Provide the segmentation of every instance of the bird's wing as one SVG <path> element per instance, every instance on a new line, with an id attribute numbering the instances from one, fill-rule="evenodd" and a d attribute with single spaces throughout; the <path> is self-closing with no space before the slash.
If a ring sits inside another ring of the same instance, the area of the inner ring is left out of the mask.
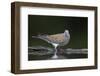
<path id="1" fill-rule="evenodd" d="M 64 34 L 62 32 L 61 34 L 49 35 L 46 37 L 51 41 L 52 41 L 56 43 L 60 43 L 64 41 Z"/>

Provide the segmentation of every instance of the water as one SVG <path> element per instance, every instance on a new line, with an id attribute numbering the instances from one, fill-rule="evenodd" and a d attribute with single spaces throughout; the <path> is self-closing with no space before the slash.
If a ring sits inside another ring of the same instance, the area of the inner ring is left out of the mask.
<path id="1" fill-rule="evenodd" d="M 49 60 L 62 59 L 75 59 L 84 58 L 88 58 L 88 49 L 84 48 L 80 49 L 75 49 L 69 48 L 65 49 L 61 48 L 57 48 L 58 46 L 58 44 L 54 44 L 56 43 L 52 44 L 54 47 L 54 48 L 45 47 L 43 46 L 39 46 L 29 47 L 28 52 L 28 60 Z"/>

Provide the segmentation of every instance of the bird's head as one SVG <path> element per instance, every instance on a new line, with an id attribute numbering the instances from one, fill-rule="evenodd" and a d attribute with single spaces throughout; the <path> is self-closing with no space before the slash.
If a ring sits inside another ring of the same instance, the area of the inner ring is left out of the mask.
<path id="1" fill-rule="evenodd" d="M 65 30 L 64 35 L 65 33 L 66 38 L 68 36 L 69 37 L 70 36 L 69 31 L 70 30 Z"/>
<path id="2" fill-rule="evenodd" d="M 65 30 L 65 33 L 69 33 L 69 30 Z"/>

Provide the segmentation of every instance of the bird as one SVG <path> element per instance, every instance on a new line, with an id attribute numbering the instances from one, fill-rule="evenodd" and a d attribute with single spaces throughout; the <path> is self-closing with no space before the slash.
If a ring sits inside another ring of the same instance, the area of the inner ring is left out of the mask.
<path id="1" fill-rule="evenodd" d="M 32 36 L 32 38 L 38 38 L 43 40 L 53 45 L 55 49 L 56 51 L 55 52 L 55 56 L 52 58 L 57 58 L 56 52 L 57 54 L 57 49 L 56 48 L 59 46 L 63 46 L 68 44 L 70 40 L 70 37 L 69 30 L 66 30 L 62 33 L 55 34 L 49 35 L 42 35 Z"/>
<path id="2" fill-rule="evenodd" d="M 54 43 L 54 44 L 58 44 L 59 46 L 63 46 L 67 44 L 68 44 L 68 43 L 70 39 L 70 35 L 68 30 L 65 30 L 64 33 L 55 34 L 51 35 L 42 35 L 32 36 L 32 38 L 38 38 L 43 40 L 51 44 Z"/>

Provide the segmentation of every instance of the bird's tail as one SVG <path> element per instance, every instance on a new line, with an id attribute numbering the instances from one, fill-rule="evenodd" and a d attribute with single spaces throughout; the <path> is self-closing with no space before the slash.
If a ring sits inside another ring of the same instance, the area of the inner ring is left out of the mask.
<path id="1" fill-rule="evenodd" d="M 32 36 L 32 38 L 38 38 L 44 40 L 45 37 L 40 35 L 36 36 Z"/>
<path id="2" fill-rule="evenodd" d="M 32 36 L 32 38 L 37 38 L 45 41 L 48 42 L 48 41 L 45 35 L 42 36 L 40 35 L 36 36 Z"/>
<path id="3" fill-rule="evenodd" d="M 37 36 L 32 36 L 32 38 L 40 38 Z"/>

